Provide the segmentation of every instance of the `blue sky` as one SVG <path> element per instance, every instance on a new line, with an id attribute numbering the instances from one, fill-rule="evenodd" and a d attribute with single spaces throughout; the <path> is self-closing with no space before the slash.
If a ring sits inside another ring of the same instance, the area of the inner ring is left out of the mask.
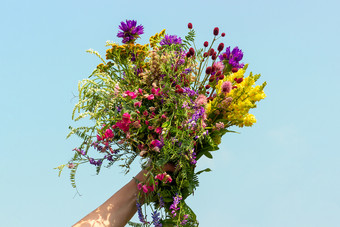
<path id="1" fill-rule="evenodd" d="M 200 187 L 188 201 L 198 216 L 201 226 L 265 227 L 340 226 L 340 158 L 338 141 L 339 113 L 340 30 L 339 2 L 334 0 L 316 1 L 169 1 L 59 1 L 2 1 L 0 17 L 0 74 L 1 116 L 0 139 L 1 143 L 0 176 L 1 226 L 69 226 L 97 207 L 127 182 L 140 170 L 137 162 L 131 173 L 124 176 L 119 168 L 104 169 L 98 177 L 93 166 L 82 166 L 78 172 L 77 183 L 82 197 L 75 196 L 75 190 L 71 187 L 67 170 L 59 178 L 53 168 L 68 161 L 72 154 L 72 150 L 80 141 L 76 138 L 65 140 L 71 120 L 71 113 L 76 100 L 72 97 L 77 91 L 77 82 L 88 76 L 99 62 L 97 58 L 84 52 L 91 47 L 105 55 L 105 40 L 120 41 L 116 37 L 118 24 L 124 19 L 135 19 L 146 28 L 141 42 L 145 43 L 151 35 L 166 28 L 168 34 L 185 35 L 187 31 L 186 24 L 192 22 L 197 33 L 196 46 L 211 38 L 212 28 L 217 26 L 226 33 L 225 44 L 240 47 L 245 53 L 244 62 L 249 63 L 248 72 L 262 73 L 260 82 L 267 81 L 268 85 L 265 90 L 267 97 L 253 112 L 259 121 L 254 127 L 239 129 L 240 134 L 229 134 L 224 137 L 220 150 L 215 152 L 213 160 L 201 159 L 197 169 L 210 168 L 214 171 L 200 176 Z"/>

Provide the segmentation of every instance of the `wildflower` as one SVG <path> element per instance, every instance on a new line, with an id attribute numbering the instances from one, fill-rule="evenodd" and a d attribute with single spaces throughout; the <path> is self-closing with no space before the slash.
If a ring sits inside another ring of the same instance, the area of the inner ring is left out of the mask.
<path id="1" fill-rule="evenodd" d="M 189 52 L 192 57 L 195 53 L 195 50 L 191 47 L 190 46 Z"/>
<path id="2" fill-rule="evenodd" d="M 217 36 L 219 32 L 219 28 L 217 27 L 215 27 L 213 31 L 213 33 L 216 37 Z"/>
<path id="3" fill-rule="evenodd" d="M 162 132 L 162 127 L 157 127 L 155 130 L 156 133 L 159 134 Z"/>
<path id="4" fill-rule="evenodd" d="M 209 44 L 206 40 L 204 43 L 204 47 L 208 47 Z"/>
<path id="5" fill-rule="evenodd" d="M 122 38 L 123 38 L 122 42 L 125 43 L 133 43 L 135 39 L 139 38 L 140 35 L 144 33 L 143 29 L 144 29 L 142 25 L 135 26 L 137 25 L 137 21 L 133 20 L 126 20 L 126 23 L 122 22 L 121 23 L 120 27 L 119 25 L 120 32 L 118 32 L 117 37 Z"/>
<path id="6" fill-rule="evenodd" d="M 192 29 L 193 27 L 192 23 L 188 23 L 188 29 Z"/>
<path id="7" fill-rule="evenodd" d="M 69 169 L 72 169 L 76 166 L 72 163 L 70 163 L 67 165 Z"/>
<path id="8" fill-rule="evenodd" d="M 212 70 L 212 66 L 211 68 L 210 66 L 206 68 L 206 74 L 209 74 L 207 75 L 211 74 Z"/>
<path id="9" fill-rule="evenodd" d="M 155 227 L 162 227 L 162 224 L 160 222 L 160 213 L 159 213 L 155 210 L 152 214 L 153 223 Z"/>
<path id="10" fill-rule="evenodd" d="M 142 103 L 141 101 L 140 101 L 136 102 L 134 104 L 135 107 L 139 106 L 137 107 L 140 107 Z"/>
<path id="11" fill-rule="evenodd" d="M 176 211 L 180 209 L 178 206 L 178 205 L 182 199 L 182 196 L 181 196 L 177 194 L 175 195 L 177 196 L 173 197 L 173 204 L 170 205 L 170 209 L 172 210 L 171 212 L 175 218 L 176 214 L 177 216 Z"/>
<path id="12" fill-rule="evenodd" d="M 142 188 L 143 192 L 146 193 L 148 192 L 148 186 L 147 185 L 143 185 Z"/>
<path id="13" fill-rule="evenodd" d="M 105 132 L 106 139 L 107 138 L 113 138 L 114 136 L 114 134 L 112 130 L 108 128 Z"/>
<path id="14" fill-rule="evenodd" d="M 220 52 L 222 51 L 224 47 L 224 43 L 220 43 L 217 49 L 218 49 L 219 53 Z"/>
<path id="15" fill-rule="evenodd" d="M 216 130 L 220 130 L 224 128 L 224 123 L 223 122 L 219 122 L 215 124 L 215 128 Z"/>
<path id="16" fill-rule="evenodd" d="M 145 224 L 149 223 L 145 220 L 143 213 L 142 212 L 141 205 L 137 200 L 136 204 L 138 213 L 139 220 L 144 224 Z"/>
<path id="17" fill-rule="evenodd" d="M 205 95 L 201 94 L 200 94 L 195 101 L 196 105 L 199 106 L 207 104 L 207 97 Z"/>
<path id="18" fill-rule="evenodd" d="M 181 223 L 179 224 L 184 225 L 188 222 L 188 216 L 186 213 L 183 217 L 183 219 Z"/>
<path id="19" fill-rule="evenodd" d="M 162 46 L 167 45 L 178 44 L 182 44 L 182 42 L 181 38 L 176 36 L 177 35 L 165 35 L 165 37 L 160 41 L 160 45 Z"/>
<path id="20" fill-rule="evenodd" d="M 222 84 L 221 89 L 223 93 L 229 93 L 231 91 L 232 87 L 232 85 L 230 81 L 224 81 Z"/>
<path id="21" fill-rule="evenodd" d="M 243 51 L 236 46 L 230 53 L 230 47 L 231 46 L 227 47 L 226 52 L 219 56 L 219 58 L 221 61 L 225 60 L 229 63 L 228 64 L 232 66 L 232 72 L 238 72 L 236 71 L 240 68 L 243 68 L 244 64 L 242 63 L 243 64 L 238 63 L 242 60 L 243 56 Z"/>
<path id="22" fill-rule="evenodd" d="M 225 33 L 222 33 L 221 36 L 224 37 L 225 37 Z"/>
<path id="23" fill-rule="evenodd" d="M 150 95 L 149 96 L 148 94 L 147 99 L 150 100 L 154 99 L 154 95 L 152 94 Z"/>

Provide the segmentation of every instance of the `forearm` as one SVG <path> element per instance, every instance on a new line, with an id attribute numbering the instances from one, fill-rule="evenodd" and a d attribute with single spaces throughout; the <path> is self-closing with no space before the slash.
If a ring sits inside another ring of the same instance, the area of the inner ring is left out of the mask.
<path id="1" fill-rule="evenodd" d="M 102 227 L 106 226 L 119 227 L 124 227 L 137 211 L 136 202 L 138 192 L 137 185 L 136 181 L 133 179 L 117 192 L 110 198 L 95 210 L 74 225 L 74 227 Z M 145 179 L 144 173 L 147 171 L 143 170 L 135 178 L 140 181 L 144 181 Z"/>

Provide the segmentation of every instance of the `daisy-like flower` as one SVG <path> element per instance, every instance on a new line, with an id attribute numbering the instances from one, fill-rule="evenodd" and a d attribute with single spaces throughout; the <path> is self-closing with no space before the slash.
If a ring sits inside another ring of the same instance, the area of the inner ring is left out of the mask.
<path id="1" fill-rule="evenodd" d="M 122 38 L 123 38 L 122 42 L 125 43 L 133 43 L 135 39 L 139 38 L 140 35 L 144 33 L 144 29 L 142 25 L 138 25 L 137 27 L 137 21 L 133 20 L 126 20 L 126 24 L 125 22 L 121 22 L 121 25 L 119 26 L 120 32 L 118 32 L 117 37 Z"/>

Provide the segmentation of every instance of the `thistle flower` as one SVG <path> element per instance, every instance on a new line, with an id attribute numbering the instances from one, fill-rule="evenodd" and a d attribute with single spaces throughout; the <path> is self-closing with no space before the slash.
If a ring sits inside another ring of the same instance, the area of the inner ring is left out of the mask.
<path id="1" fill-rule="evenodd" d="M 133 43 L 135 39 L 139 38 L 140 35 L 144 33 L 144 29 L 142 25 L 135 26 L 137 25 L 137 21 L 133 20 L 126 20 L 126 23 L 122 22 L 121 23 L 120 27 L 119 25 L 120 32 L 118 32 L 117 37 L 122 38 L 123 38 L 122 42 L 125 43 Z"/>

